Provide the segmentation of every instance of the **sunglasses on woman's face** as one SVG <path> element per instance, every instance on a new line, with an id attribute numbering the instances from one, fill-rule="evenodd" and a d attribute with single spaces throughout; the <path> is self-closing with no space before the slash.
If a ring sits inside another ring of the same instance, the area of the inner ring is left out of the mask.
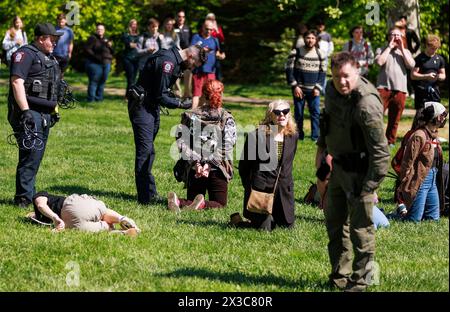
<path id="1" fill-rule="evenodd" d="M 282 110 L 274 109 L 273 112 L 276 116 L 280 116 L 282 112 L 284 116 L 285 115 L 286 115 L 290 112 L 290 108 L 287 108 Z"/>

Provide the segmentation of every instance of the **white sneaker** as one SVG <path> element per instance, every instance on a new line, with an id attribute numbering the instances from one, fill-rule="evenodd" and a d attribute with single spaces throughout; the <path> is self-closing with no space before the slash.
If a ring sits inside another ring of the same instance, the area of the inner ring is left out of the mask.
<path id="1" fill-rule="evenodd" d="M 167 197 L 168 201 L 168 209 L 172 211 L 177 214 L 181 212 L 179 204 L 180 204 L 180 202 L 175 192 L 169 192 Z"/>
<path id="2" fill-rule="evenodd" d="M 139 229 L 134 221 L 134 220 L 131 219 L 127 217 L 123 216 L 120 220 L 120 225 L 123 230 L 127 230 L 133 228 L 134 230 L 135 228 L 137 232 L 140 232 L 140 229 Z"/>
<path id="3" fill-rule="evenodd" d="M 205 208 L 205 203 L 204 196 L 201 194 L 197 194 L 192 203 L 188 206 L 184 207 L 184 209 L 189 210 L 201 210 Z"/>

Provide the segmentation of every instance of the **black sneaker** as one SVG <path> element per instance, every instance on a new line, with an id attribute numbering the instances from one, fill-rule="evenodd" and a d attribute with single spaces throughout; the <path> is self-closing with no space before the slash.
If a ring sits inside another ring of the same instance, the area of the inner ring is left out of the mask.
<path id="1" fill-rule="evenodd" d="M 337 288 L 341 290 L 345 290 L 350 282 L 348 278 L 342 277 L 344 278 L 330 279 L 329 280 L 329 284 L 330 288 Z"/>
<path id="2" fill-rule="evenodd" d="M 153 195 L 150 199 L 149 204 L 166 204 L 167 202 L 167 198 L 162 197 L 158 194 Z"/>
<path id="3" fill-rule="evenodd" d="M 23 209 L 27 209 L 28 207 L 31 203 L 32 202 L 23 197 L 19 197 L 14 199 L 14 204 L 20 208 Z"/>

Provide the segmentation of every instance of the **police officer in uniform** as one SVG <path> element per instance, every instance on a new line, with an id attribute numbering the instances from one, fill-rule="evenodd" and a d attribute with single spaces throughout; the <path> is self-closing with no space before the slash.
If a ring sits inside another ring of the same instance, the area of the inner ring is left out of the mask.
<path id="1" fill-rule="evenodd" d="M 387 173 L 390 155 L 383 125 L 383 106 L 377 91 L 369 81 L 359 75 L 356 59 L 349 52 L 342 52 L 331 57 L 332 82 L 326 86 L 325 107 L 321 115 L 321 129 L 316 158 L 316 165 L 318 169 L 325 150 L 333 156 L 332 170 L 327 193 L 328 206 L 324 211 L 329 239 L 328 248 L 332 271 L 329 277 L 333 286 L 349 291 L 363 291 L 373 280 L 377 268 L 374 262 L 375 242 L 375 233 L 372 216 L 374 201 L 374 193 Z"/>
<path id="2" fill-rule="evenodd" d="M 52 118 L 51 114 L 55 109 L 57 102 L 58 83 L 60 79 L 60 69 L 57 61 L 51 54 L 61 33 L 57 32 L 52 24 L 48 23 L 37 24 L 34 30 L 35 38 L 33 43 L 20 48 L 12 55 L 10 71 L 10 86 L 8 98 L 8 120 L 14 131 L 19 147 L 19 159 L 16 174 L 16 192 L 14 202 L 21 207 L 26 207 L 32 202 L 32 198 L 35 193 L 35 179 L 44 153 Z"/>
<path id="3" fill-rule="evenodd" d="M 184 70 L 200 66 L 206 61 L 207 55 L 207 51 L 198 46 L 191 46 L 180 51 L 175 47 L 168 50 L 160 50 L 151 56 L 147 61 L 139 76 L 137 84 L 130 89 L 128 96 L 129 100 L 128 105 L 129 117 L 133 128 L 136 151 L 135 166 L 135 178 L 139 203 L 144 204 L 162 201 L 162 199 L 158 196 L 154 177 L 151 172 L 153 163 L 155 158 L 154 141 L 159 130 L 160 118 L 160 105 L 169 108 L 180 108 L 187 109 L 192 106 L 192 100 L 189 98 L 182 100 L 174 96 L 170 88 L 174 85 L 176 81 Z"/>

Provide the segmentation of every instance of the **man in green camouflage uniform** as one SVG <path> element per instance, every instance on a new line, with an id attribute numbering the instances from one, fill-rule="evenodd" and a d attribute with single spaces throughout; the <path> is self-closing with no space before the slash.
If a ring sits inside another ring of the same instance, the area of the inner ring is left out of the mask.
<path id="1" fill-rule="evenodd" d="M 387 141 L 384 135 L 383 114 L 383 106 L 376 89 L 369 81 L 358 75 L 357 61 L 347 51 L 332 56 L 331 63 L 333 81 L 326 87 L 325 108 L 321 115 L 321 132 L 317 144 L 316 167 L 319 168 L 323 153 L 326 151 L 333 157 L 331 177 L 328 185 L 327 198 L 328 204 L 324 211 L 329 239 L 328 248 L 332 271 L 329 277 L 333 286 L 350 291 L 363 291 L 371 281 L 374 262 L 375 242 L 375 232 L 372 217 L 374 201 L 374 193 L 387 173 L 390 156 Z M 354 258 L 352 263 L 352 249 L 354 253 Z"/>

